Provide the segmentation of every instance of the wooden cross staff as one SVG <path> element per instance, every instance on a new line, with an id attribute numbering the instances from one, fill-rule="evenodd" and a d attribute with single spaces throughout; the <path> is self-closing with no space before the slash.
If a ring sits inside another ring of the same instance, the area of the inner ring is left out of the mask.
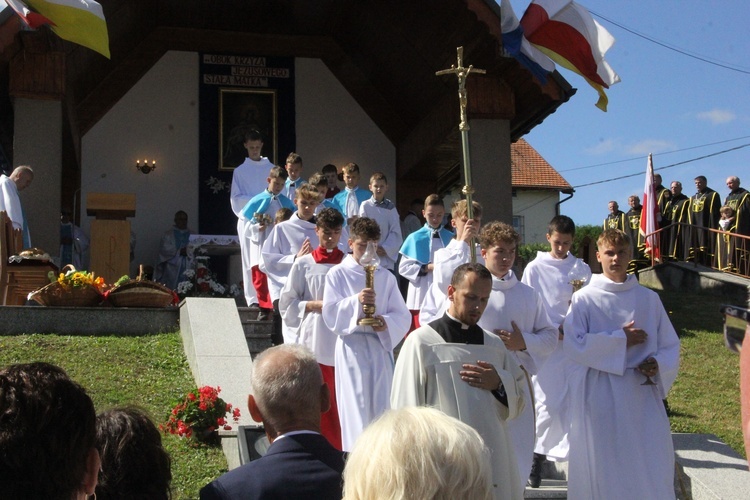
<path id="1" fill-rule="evenodd" d="M 472 195 L 474 191 L 471 185 L 471 170 L 469 152 L 468 132 L 470 128 L 467 121 L 466 106 L 467 108 L 467 92 L 465 87 L 466 79 L 472 71 L 481 74 L 486 74 L 485 70 L 473 68 L 471 64 L 467 69 L 463 65 L 463 46 L 457 48 L 457 66 L 452 64 L 450 69 L 441 70 L 436 72 L 436 76 L 440 76 L 448 74 L 454 74 L 458 77 L 459 88 L 460 120 L 459 129 L 461 133 L 464 171 L 464 186 L 461 192 L 466 196 L 467 204 L 467 215 L 468 219 L 473 219 L 473 206 Z M 476 264 L 476 246 L 473 240 L 470 244 L 471 262 Z"/>

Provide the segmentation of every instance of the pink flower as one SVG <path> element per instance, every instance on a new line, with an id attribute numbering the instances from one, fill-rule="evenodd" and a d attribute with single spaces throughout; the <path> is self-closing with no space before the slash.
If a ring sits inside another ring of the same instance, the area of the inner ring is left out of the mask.
<path id="1" fill-rule="evenodd" d="M 191 393 L 188 394 L 187 398 L 191 401 L 195 401 L 196 399 L 196 398 L 195 394 L 191 392 Z"/>

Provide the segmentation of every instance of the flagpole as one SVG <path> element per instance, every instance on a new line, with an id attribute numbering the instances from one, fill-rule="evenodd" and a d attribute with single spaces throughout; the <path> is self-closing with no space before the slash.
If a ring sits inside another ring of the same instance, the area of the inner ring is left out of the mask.
<path id="1" fill-rule="evenodd" d="M 463 46 L 457 47 L 457 65 L 451 65 L 450 69 L 441 70 L 436 72 L 436 76 L 440 76 L 448 74 L 455 74 L 458 79 L 459 88 L 458 90 L 460 110 L 460 120 L 459 129 L 461 133 L 464 176 L 464 186 L 461 192 L 466 196 L 467 206 L 467 219 L 473 219 L 473 203 L 472 196 L 474 192 L 471 181 L 471 171 L 469 149 L 469 138 L 468 133 L 470 129 L 467 119 L 466 106 L 467 108 L 467 92 L 465 87 L 466 79 L 472 71 L 483 75 L 487 72 L 482 69 L 477 69 L 470 65 L 467 69 L 463 65 Z M 471 262 L 476 263 L 476 246 L 473 240 L 470 243 Z"/>

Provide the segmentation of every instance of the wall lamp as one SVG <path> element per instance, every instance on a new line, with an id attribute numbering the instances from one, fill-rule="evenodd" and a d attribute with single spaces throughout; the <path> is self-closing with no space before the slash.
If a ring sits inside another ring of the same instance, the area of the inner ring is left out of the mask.
<path id="1" fill-rule="evenodd" d="M 137 160 L 136 165 L 137 170 L 144 174 L 148 174 L 153 171 L 156 167 L 156 161 L 152 160 L 150 165 L 148 164 L 148 160 L 143 160 L 142 164 L 140 160 Z"/>

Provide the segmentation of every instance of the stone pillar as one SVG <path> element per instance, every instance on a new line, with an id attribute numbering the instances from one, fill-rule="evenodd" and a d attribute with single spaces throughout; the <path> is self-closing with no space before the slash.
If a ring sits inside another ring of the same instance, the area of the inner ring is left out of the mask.
<path id="1" fill-rule="evenodd" d="M 482 223 L 494 220 L 512 224 L 512 184 L 510 150 L 510 130 L 508 121 L 501 119 L 469 119 L 470 130 L 469 134 L 470 156 L 472 175 L 472 183 L 474 190 L 474 199 L 482 204 L 483 209 Z"/>
<path id="2" fill-rule="evenodd" d="M 21 165 L 30 165 L 35 173 L 33 183 L 20 193 L 24 211 L 29 226 L 32 246 L 41 248 L 53 256 L 59 255 L 59 245 L 61 193 L 62 139 L 62 103 L 57 100 L 45 100 L 16 97 L 14 101 L 14 167 Z"/>

